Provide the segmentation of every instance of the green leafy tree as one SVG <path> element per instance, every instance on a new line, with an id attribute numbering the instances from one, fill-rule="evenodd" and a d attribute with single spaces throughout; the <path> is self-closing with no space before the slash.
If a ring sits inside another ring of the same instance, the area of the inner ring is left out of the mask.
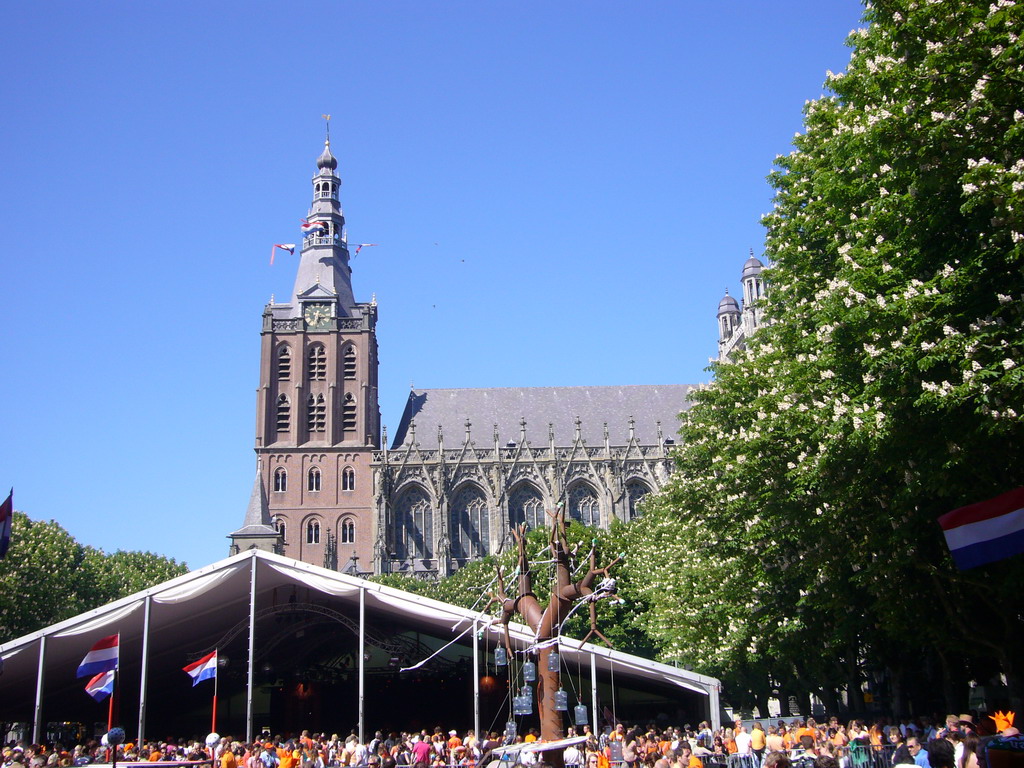
<path id="1" fill-rule="evenodd" d="M 1024 567 L 1019 557 L 967 574 L 954 570 L 935 520 L 943 512 L 1018 486 L 1024 449 L 1024 382 L 1018 362 L 1024 357 L 1024 120 L 1019 95 L 1024 89 L 1024 7 L 1010 2 L 880 0 L 866 10 L 867 28 L 852 33 L 850 67 L 825 82 L 831 93 L 805 108 L 805 129 L 769 178 L 776 192 L 774 210 L 764 217 L 771 292 L 763 310 L 770 321 L 731 362 L 713 365 L 714 379 L 683 418 L 677 474 L 651 514 L 642 519 L 644 558 L 656 564 L 639 570 L 661 647 L 751 691 L 751 679 L 832 697 L 839 686 L 856 696 L 866 667 L 887 668 L 896 696 L 909 658 L 939 657 L 949 706 L 963 705 L 963 669 L 989 670 L 982 657 L 993 657 L 1020 696 Z M 674 605 L 688 605 L 695 621 L 680 627 Z"/>
<path id="2" fill-rule="evenodd" d="M 11 547 L 0 565 L 0 642 L 15 638 L 146 588 L 186 572 L 185 565 L 152 553 L 118 551 L 109 555 L 99 550 L 82 545 L 55 521 L 34 521 L 21 512 L 15 512 Z"/>

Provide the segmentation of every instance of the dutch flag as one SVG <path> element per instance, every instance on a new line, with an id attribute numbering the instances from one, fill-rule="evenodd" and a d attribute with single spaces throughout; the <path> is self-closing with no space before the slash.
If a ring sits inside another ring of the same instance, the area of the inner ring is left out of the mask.
<path id="1" fill-rule="evenodd" d="M 326 224 L 323 222 L 310 222 L 304 219 L 301 219 L 301 230 L 304 236 L 305 235 L 323 234 L 326 230 Z"/>
<path id="2" fill-rule="evenodd" d="M 193 683 L 193 687 L 199 683 L 207 679 L 216 678 L 217 660 L 217 652 L 216 650 L 183 668 L 183 670 L 192 677 Z"/>
<path id="3" fill-rule="evenodd" d="M 102 700 L 113 693 L 115 677 L 115 670 L 111 670 L 98 674 L 89 681 L 85 688 L 85 692 L 98 702 Z"/>
<path id="4" fill-rule="evenodd" d="M 92 677 L 118 668 L 119 633 L 104 638 L 97 642 L 84 658 L 77 670 L 77 678 Z"/>
<path id="5" fill-rule="evenodd" d="M 939 519 L 947 544 L 957 566 L 964 570 L 986 564 L 1024 552 L 1024 486 L 994 498 L 957 509 L 943 515 Z"/>

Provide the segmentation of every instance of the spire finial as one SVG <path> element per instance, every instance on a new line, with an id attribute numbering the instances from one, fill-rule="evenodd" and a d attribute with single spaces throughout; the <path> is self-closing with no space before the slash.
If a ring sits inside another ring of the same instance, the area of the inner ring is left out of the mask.
<path id="1" fill-rule="evenodd" d="M 754 252 L 752 247 L 749 249 L 750 257 L 754 257 Z"/>
<path id="2" fill-rule="evenodd" d="M 331 114 L 321 114 L 326 123 L 326 138 L 325 143 L 328 147 L 330 145 L 330 141 L 329 122 L 331 118 Z"/>

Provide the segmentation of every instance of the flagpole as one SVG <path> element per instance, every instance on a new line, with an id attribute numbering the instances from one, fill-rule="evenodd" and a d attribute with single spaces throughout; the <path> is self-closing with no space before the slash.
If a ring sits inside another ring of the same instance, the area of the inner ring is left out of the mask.
<path id="1" fill-rule="evenodd" d="M 113 727 L 114 703 L 117 686 L 117 670 L 115 667 L 114 674 L 114 682 L 110 697 L 109 696 L 107 730 L 108 734 Z M 114 748 L 116 751 L 116 746 Z"/>
<path id="2" fill-rule="evenodd" d="M 219 671 L 215 667 L 214 682 L 214 690 L 212 708 L 212 718 L 211 733 L 216 733 L 217 731 L 216 725 L 217 713 L 217 696 L 219 680 Z M 217 660 L 219 664 L 219 656 L 217 656 Z"/>

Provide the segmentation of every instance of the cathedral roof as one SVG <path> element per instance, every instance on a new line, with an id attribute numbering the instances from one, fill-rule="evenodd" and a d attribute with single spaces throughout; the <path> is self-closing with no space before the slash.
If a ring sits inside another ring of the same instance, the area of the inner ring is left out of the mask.
<path id="1" fill-rule="evenodd" d="M 545 387 L 412 390 L 391 448 L 396 449 L 411 442 L 412 425 L 415 421 L 415 442 L 423 449 L 438 447 L 438 426 L 442 429 L 446 447 L 460 446 L 465 439 L 467 419 L 471 424 L 471 439 L 479 445 L 491 444 L 496 424 L 501 445 L 521 439 L 521 421 L 525 420 L 526 438 L 536 447 L 549 445 L 549 423 L 554 431 L 556 446 L 569 446 L 574 442 L 577 418 L 581 435 L 589 447 L 604 445 L 604 423 L 608 425 L 610 444 L 625 445 L 629 440 L 630 418 L 634 419 L 635 438 L 642 445 L 658 445 L 658 421 L 664 438 L 675 438 L 678 428 L 678 414 L 690 406 L 689 396 L 694 387 L 690 385 L 631 385 L 612 386 Z"/>

